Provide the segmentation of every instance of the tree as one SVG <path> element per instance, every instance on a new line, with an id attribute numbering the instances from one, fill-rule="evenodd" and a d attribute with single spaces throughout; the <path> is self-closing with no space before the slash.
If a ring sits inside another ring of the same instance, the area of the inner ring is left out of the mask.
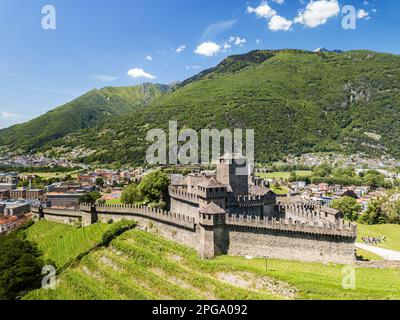
<path id="1" fill-rule="evenodd" d="M 313 171 L 313 175 L 317 177 L 328 177 L 331 175 L 332 171 L 332 167 L 326 164 L 322 164 L 322 165 L 315 167 Z"/>
<path id="2" fill-rule="evenodd" d="M 103 178 L 99 177 L 97 177 L 95 181 L 95 184 L 98 186 L 102 186 L 104 185 L 104 181 Z"/>
<path id="3" fill-rule="evenodd" d="M 368 171 L 365 176 L 364 178 L 364 182 L 368 187 L 369 185 L 372 189 L 376 189 L 383 186 L 385 183 L 384 177 L 379 173 L 375 171 Z"/>
<path id="4" fill-rule="evenodd" d="M 400 224 L 400 201 L 391 201 L 389 200 L 383 204 L 382 209 L 384 213 L 387 218 L 387 222 L 393 224 Z"/>
<path id="5" fill-rule="evenodd" d="M 0 300 L 12 300 L 19 297 L 28 291 L 39 287 L 41 280 L 41 272 L 44 264 L 39 251 L 37 247 L 28 241 L 19 237 L 15 232 L 8 235 L 0 237 Z"/>
<path id="6" fill-rule="evenodd" d="M 291 171 L 290 174 L 289 178 L 289 182 L 296 182 L 298 179 L 297 175 L 295 171 Z"/>
<path id="7" fill-rule="evenodd" d="M 356 199 L 358 199 L 358 197 L 356 193 L 352 190 L 349 190 L 345 192 L 344 195 L 345 196 L 350 197 Z"/>
<path id="8" fill-rule="evenodd" d="M 93 204 L 96 203 L 97 200 L 101 198 L 101 194 L 99 192 L 95 191 L 92 192 L 88 193 L 87 193 L 81 196 L 80 195 L 79 202 L 80 204 L 85 203 L 89 204 Z"/>
<path id="9" fill-rule="evenodd" d="M 142 197 L 139 190 L 138 185 L 134 184 L 130 184 L 124 188 L 122 193 L 121 198 L 122 203 L 127 204 L 136 204 L 142 201 Z"/>
<path id="10" fill-rule="evenodd" d="M 363 224 L 371 225 L 378 224 L 385 224 L 387 221 L 387 217 L 386 217 L 384 212 L 382 209 L 383 202 L 381 199 L 377 199 L 370 202 L 366 211 L 360 218 L 359 221 Z"/>
<path id="11" fill-rule="evenodd" d="M 141 195 L 145 204 L 155 203 L 159 203 L 159 202 L 164 200 L 168 194 L 169 179 L 166 173 L 159 170 L 158 171 L 154 171 L 144 176 L 138 187 Z"/>
<path id="12" fill-rule="evenodd" d="M 333 200 L 331 204 L 331 207 L 342 212 L 344 215 L 346 220 L 352 221 L 356 221 L 358 218 L 359 212 L 360 212 L 362 208 L 353 197 L 345 196 L 344 197 L 337 199 Z"/>

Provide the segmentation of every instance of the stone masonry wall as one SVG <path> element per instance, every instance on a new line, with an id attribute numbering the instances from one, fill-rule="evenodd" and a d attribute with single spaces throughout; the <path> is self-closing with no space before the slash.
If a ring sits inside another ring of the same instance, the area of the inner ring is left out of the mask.
<path id="1" fill-rule="evenodd" d="M 285 220 L 262 220 L 252 217 L 231 217 L 227 215 L 219 219 L 220 223 L 212 223 L 215 219 L 210 216 L 198 222 L 192 217 L 172 213 L 148 208 L 143 206 L 105 205 L 96 207 L 86 206 L 81 206 L 80 211 L 61 210 L 44 208 L 41 215 L 39 209 L 33 209 L 34 216 L 49 220 L 69 224 L 79 221 L 86 223 L 117 221 L 124 219 L 137 221 L 142 228 L 162 236 L 167 239 L 196 249 L 202 257 L 212 258 L 220 254 L 225 254 L 241 256 L 266 257 L 280 259 L 297 260 L 315 262 L 353 263 L 355 259 L 355 251 L 356 227 L 349 224 L 343 224 L 337 228 L 329 225 L 319 226 L 312 224 L 300 224 Z"/>

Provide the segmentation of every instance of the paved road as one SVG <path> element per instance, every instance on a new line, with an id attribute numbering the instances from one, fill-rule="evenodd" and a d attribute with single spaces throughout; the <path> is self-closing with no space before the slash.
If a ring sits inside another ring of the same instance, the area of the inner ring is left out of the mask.
<path id="1" fill-rule="evenodd" d="M 356 247 L 373 253 L 380 256 L 381 257 L 386 260 L 393 261 L 400 261 L 400 252 L 376 247 L 364 244 L 356 243 Z"/>

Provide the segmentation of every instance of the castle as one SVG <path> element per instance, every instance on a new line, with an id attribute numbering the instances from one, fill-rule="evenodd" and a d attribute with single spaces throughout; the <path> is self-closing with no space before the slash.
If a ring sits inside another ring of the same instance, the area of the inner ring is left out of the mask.
<path id="1" fill-rule="evenodd" d="M 331 208 L 309 204 L 292 203 L 285 201 L 278 200 L 274 193 L 259 181 L 250 175 L 246 158 L 239 154 L 226 154 L 217 160 L 217 167 L 216 172 L 191 173 L 185 179 L 172 181 L 169 191 L 171 202 L 170 212 L 191 216 L 197 221 L 201 213 L 213 213 L 214 211 L 223 212 L 231 217 L 247 216 L 261 220 L 276 219 L 287 219 L 293 222 L 305 223 L 310 222 L 322 225 L 327 224 L 338 227 L 343 216 L 339 211 Z"/>
<path id="2" fill-rule="evenodd" d="M 203 258 L 212 258 L 222 254 L 320 262 L 351 263 L 355 261 L 355 242 L 357 235 L 356 225 L 344 222 L 342 214 L 338 210 L 307 203 L 294 203 L 278 199 L 274 193 L 249 175 L 245 158 L 237 154 L 227 154 L 218 159 L 216 172 L 206 172 L 198 174 L 189 174 L 185 179 L 172 181 L 169 188 L 170 210 L 166 211 L 135 205 L 82 205 L 79 210 L 67 210 L 47 208 L 34 208 L 33 213 L 37 218 L 69 223 L 80 221 L 85 226 L 98 222 L 105 222 L 127 219 L 137 221 L 143 228 L 169 239 L 196 249 Z"/>

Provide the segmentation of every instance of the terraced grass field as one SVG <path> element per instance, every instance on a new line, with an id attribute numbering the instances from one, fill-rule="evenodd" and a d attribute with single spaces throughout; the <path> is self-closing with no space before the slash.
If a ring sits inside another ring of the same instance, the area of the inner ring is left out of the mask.
<path id="1" fill-rule="evenodd" d="M 27 230 L 27 239 L 38 244 L 40 250 L 43 252 L 45 260 L 50 260 L 56 264 L 57 268 L 61 268 L 66 264 L 76 259 L 81 254 L 89 250 L 100 243 L 104 232 L 110 227 L 106 224 L 95 224 L 86 228 L 77 228 L 73 226 L 41 220 L 37 222 Z"/>
<path id="2" fill-rule="evenodd" d="M 356 290 L 345 290 L 342 286 L 342 266 L 273 260 L 268 260 L 268 270 L 266 270 L 266 261 L 262 259 L 248 260 L 244 258 L 223 256 L 213 260 L 200 260 L 194 250 L 163 239 L 155 235 L 138 230 L 132 230 L 115 239 L 108 248 L 98 248 L 64 271 L 58 278 L 57 290 L 35 290 L 26 295 L 24 299 L 101 299 L 168 299 L 172 300 L 191 299 L 226 299 L 230 300 L 241 299 L 400 299 L 400 270 L 390 269 L 372 269 L 356 267 Z"/>

